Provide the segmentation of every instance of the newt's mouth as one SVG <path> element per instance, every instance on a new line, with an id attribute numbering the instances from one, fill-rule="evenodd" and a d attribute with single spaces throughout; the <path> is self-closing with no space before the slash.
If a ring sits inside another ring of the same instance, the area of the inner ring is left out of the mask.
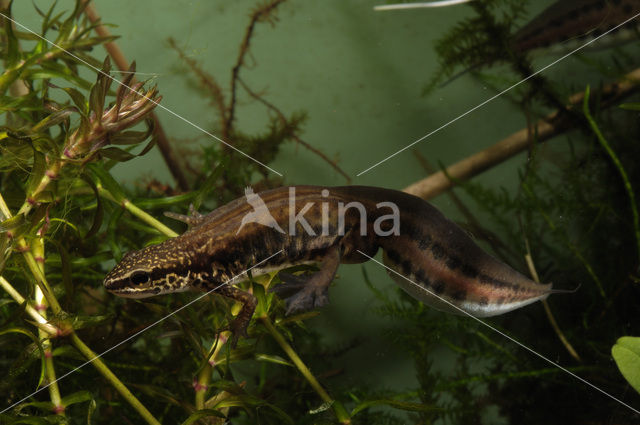
<path id="1" fill-rule="evenodd" d="M 179 287 L 177 288 L 173 286 L 165 284 L 164 282 L 148 282 L 143 284 L 139 284 L 135 286 L 131 286 L 131 277 L 125 278 L 111 279 L 108 275 L 103 282 L 105 289 L 109 292 L 120 297 L 136 299 L 139 298 L 145 298 L 157 295 L 170 293 L 181 292 L 189 290 L 189 286 Z"/>
<path id="2" fill-rule="evenodd" d="M 161 291 L 160 287 L 148 284 L 135 286 L 131 286 L 130 282 L 130 278 L 122 279 L 124 278 L 113 279 L 108 276 L 104 279 L 103 284 L 106 290 L 118 296 L 129 298 L 140 298 L 149 297 L 154 295 L 158 295 Z"/>
<path id="3" fill-rule="evenodd" d="M 105 286 L 108 291 L 120 297 L 136 299 L 137 298 L 145 298 L 160 294 L 161 288 L 156 287 L 152 288 L 138 289 L 125 287 L 115 288 L 109 288 L 105 282 Z"/>

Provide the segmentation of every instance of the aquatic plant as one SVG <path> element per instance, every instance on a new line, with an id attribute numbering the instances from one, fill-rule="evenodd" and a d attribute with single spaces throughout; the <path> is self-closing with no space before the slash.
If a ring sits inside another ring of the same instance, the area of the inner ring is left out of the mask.
<path id="1" fill-rule="evenodd" d="M 406 296 L 396 300 L 380 293 L 385 305 L 381 313 L 412 322 L 409 332 L 392 334 L 413 357 L 419 374 L 423 399 L 447 410 L 419 414 L 425 424 L 445 417 L 452 423 L 479 423 L 488 416 L 510 423 L 565 423 L 602 422 L 633 423 L 638 394 L 629 390 L 629 384 L 637 387 L 637 347 L 633 338 L 624 337 L 612 349 L 622 375 L 617 372 L 611 358 L 612 345 L 623 335 L 638 336 L 637 315 L 640 256 L 637 189 L 640 174 L 637 163 L 640 127 L 631 103 L 618 108 L 624 97 L 633 96 L 638 84 L 638 69 L 623 75 L 634 62 L 621 55 L 601 55 L 598 60 L 583 60 L 587 66 L 601 71 L 600 89 L 567 95 L 573 82 L 554 81 L 542 75 L 528 78 L 534 71 L 523 52 L 510 52 L 508 41 L 522 10 L 512 1 L 473 2 L 476 14 L 455 26 L 436 46 L 443 66 L 428 88 L 428 94 L 453 70 L 489 63 L 499 58 L 516 76 L 501 69 L 476 73 L 486 85 L 501 93 L 505 86 L 521 82 L 508 98 L 521 109 L 529 125 L 521 131 L 471 157 L 442 170 L 411 187 L 411 191 L 428 197 L 441 192 L 441 187 L 461 186 L 473 207 L 456 198 L 475 235 L 486 240 L 502 258 L 520 269 L 529 268 L 532 275 L 561 288 L 576 289 L 571 294 L 552 296 L 538 312 L 534 309 L 491 321 L 491 325 L 540 353 L 553 353 L 553 360 L 599 389 L 571 377 L 515 343 L 470 320 L 438 319 Z M 524 152 L 516 191 L 487 187 L 466 179 L 486 169 L 497 165 L 518 152 Z M 433 367 L 434 352 L 450 358 L 455 367 Z M 624 91 L 617 91 L 621 84 L 629 84 Z M 607 399 L 598 389 L 613 396 Z"/>
<path id="2" fill-rule="evenodd" d="M 315 341 L 297 323 L 315 312 L 284 318 L 283 306 L 268 291 L 273 275 L 242 284 L 260 299 L 249 333 L 253 337 L 232 350 L 226 342 L 229 332 L 220 332 L 236 307 L 215 296 L 194 304 L 193 294 L 135 304 L 105 293 L 101 283 L 105 273 L 124 252 L 177 234 L 154 217 L 175 206 L 184 211 L 190 203 L 199 204 L 214 190 L 218 198 L 207 197 L 208 209 L 238 195 L 247 184 L 265 188 L 281 182 L 267 179 L 255 161 L 270 163 L 282 142 L 291 141 L 307 146 L 339 170 L 336 164 L 300 138 L 304 113 L 286 115 L 239 79 L 256 25 L 273 21 L 280 0 L 260 4 L 252 13 L 233 74 L 232 92 L 242 89 L 272 112 L 273 119 L 261 134 L 247 134 L 238 129 L 234 113 L 238 105 L 234 94 L 226 104 L 213 78 L 202 71 L 197 64 L 184 61 L 201 83 L 207 86 L 228 144 L 205 149 L 203 162 L 190 164 L 190 184 L 199 189 L 186 193 L 151 180 L 146 187 L 122 187 L 110 173 L 114 165 L 146 154 L 160 136 L 153 110 L 161 100 L 157 88 L 135 80 L 135 63 L 120 81 L 112 73 L 110 59 L 98 60 L 88 52 L 93 48 L 114 40 L 102 25 L 95 10 L 78 0 L 72 12 L 58 12 L 55 5 L 40 14 L 43 21 L 40 33 L 32 33 L 11 18 L 11 3 L 2 4 L 2 48 L 3 72 L 0 76 L 0 106 L 5 124 L 0 130 L 0 210 L 2 214 L 0 278 L 0 363 L 5 374 L 0 387 L 2 398 L 1 423 L 114 422 L 126 418 L 148 422 L 223 423 L 225 416 L 246 422 L 292 423 L 311 408 L 318 412 L 312 418 L 329 416 L 348 422 L 349 413 L 326 392 L 292 347 L 294 335 L 299 347 L 312 347 Z M 115 60 L 122 68 L 123 58 L 109 45 Z M 85 80 L 86 70 L 96 72 L 95 82 Z M 246 363 L 253 379 L 242 379 Z M 303 392 L 306 396 L 291 398 L 291 391 Z M 248 152 L 253 160 L 237 153 Z"/>
<path id="3" fill-rule="evenodd" d="M 478 423 L 492 415 L 514 423 L 568 423 L 569 419 L 628 421 L 629 412 L 534 357 L 524 356 L 519 347 L 473 321 L 440 314 L 405 296 L 394 297 L 375 288 L 376 277 L 363 276 L 382 301 L 379 313 L 396 319 L 385 330 L 389 343 L 401 344 L 413 358 L 421 387 L 401 392 L 381 389 L 362 382 L 336 383 L 332 377 L 343 372 L 333 362 L 347 348 L 328 345 L 304 323 L 318 312 L 285 317 L 283 304 L 268 290 L 278 279 L 270 274 L 241 284 L 252 291 L 260 301 L 248 335 L 232 350 L 224 328 L 238 307 L 215 295 L 195 302 L 195 294 L 179 294 L 136 302 L 107 295 L 101 285 L 105 273 L 124 252 L 174 236 L 173 222 L 157 220 L 167 208 L 184 213 L 190 203 L 208 210 L 240 194 L 247 182 L 262 188 L 282 183 L 265 177 L 260 167 L 227 145 L 212 145 L 181 162 L 189 192 L 150 180 L 145 187 L 123 187 L 110 172 L 114 164 L 145 155 L 159 135 L 151 113 L 161 99 L 157 88 L 126 73 L 121 85 L 112 80 L 111 64 L 89 49 L 115 38 L 91 35 L 100 28 L 99 19 L 87 19 L 82 0 L 71 13 L 59 13 L 54 7 L 44 12 L 40 36 L 55 40 L 56 47 L 12 25 L 10 8 L 3 9 L 0 109 L 6 122 L 0 130 L 0 210 L 3 216 L 0 235 L 0 366 L 5 373 L 0 386 L 3 401 L 1 423 L 111 423 L 128 421 L 154 423 L 418 423 Z M 632 403 L 635 399 L 623 377 L 615 372 L 609 353 L 618 336 L 637 335 L 637 253 L 631 200 L 620 169 L 633 190 L 639 178 L 636 159 L 638 126 L 633 112 L 604 110 L 599 93 L 594 93 L 588 110 L 577 108 L 581 124 L 551 165 L 545 161 L 544 146 L 532 142 L 528 165 L 523 167 L 519 191 L 515 194 L 468 183 L 464 185 L 488 220 L 506 258 L 513 264 L 529 251 L 541 279 L 569 289 L 583 283 L 575 294 L 554 296 L 549 303 L 559 329 L 581 357 L 578 362 L 562 344 L 542 310 L 531 309 L 495 320 L 494 326 L 524 341 L 535 341 L 540 352 L 555 353 L 567 368 Z M 301 136 L 304 112 L 286 113 L 241 79 L 256 27 L 274 22 L 280 0 L 259 4 L 250 16 L 232 71 L 232 85 L 224 88 L 174 42 L 169 45 L 210 101 L 219 123 L 212 130 L 230 144 L 269 165 L 282 143 L 305 143 Z M 258 135 L 245 132 L 237 118 L 237 93 L 241 91 L 270 111 L 273 120 Z M 502 22 L 491 8 L 482 18 L 484 27 Z M 443 352 L 450 361 L 447 370 L 436 365 Z M 99 71 L 91 82 L 82 77 L 87 70 Z M 598 128 L 609 149 L 605 148 L 592 123 Z M 564 308 L 568 296 L 577 308 Z M 509 217 L 520 217 L 521 229 Z"/>

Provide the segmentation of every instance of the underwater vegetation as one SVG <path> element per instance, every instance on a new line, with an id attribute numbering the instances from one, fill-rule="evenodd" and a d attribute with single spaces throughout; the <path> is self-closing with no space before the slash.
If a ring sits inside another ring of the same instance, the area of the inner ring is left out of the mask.
<path id="1" fill-rule="evenodd" d="M 257 28 L 266 31 L 277 22 L 280 0 L 258 3 L 249 14 L 227 86 L 184 52 L 178 41 L 168 38 L 167 54 L 173 54 L 193 88 L 208 101 L 217 123 L 209 131 L 226 141 L 192 149 L 176 149 L 153 113 L 161 104 L 162 88 L 136 78 L 134 68 L 111 46 L 106 60 L 100 46 L 118 40 L 102 26 L 96 10 L 79 0 L 71 11 L 55 6 L 38 12 L 43 20 L 37 36 L 11 21 L 11 2 L 2 2 L 0 109 L 3 121 L 0 128 L 0 401 L 0 423 L 69 423 L 348 424 L 590 423 L 637 424 L 639 415 L 621 403 L 640 407 L 640 325 L 640 231 L 637 190 L 640 185 L 640 104 L 632 78 L 638 60 L 616 48 L 584 64 L 599 75 L 589 86 L 535 76 L 506 95 L 530 122 L 516 191 L 481 185 L 442 167 L 442 171 L 461 193 L 456 199 L 473 233 L 508 263 L 570 293 L 553 295 L 542 308 L 532 308 L 490 320 L 491 326 L 542 353 L 555 353 L 551 360 L 619 400 L 607 396 L 476 321 L 433 311 L 399 291 L 381 291 L 376 283 L 384 277 L 363 272 L 363 279 L 380 300 L 375 312 L 389 324 L 379 332 L 411 356 L 420 387 L 402 392 L 355 380 L 334 380 L 345 372 L 333 361 L 351 347 L 328 345 L 307 323 L 317 310 L 286 317 L 284 303 L 267 289 L 278 281 L 272 274 L 241 283 L 259 299 L 248 337 L 231 348 L 225 328 L 239 307 L 216 295 L 194 302 L 194 294 L 177 294 L 136 302 L 108 295 L 101 284 L 106 273 L 124 253 L 176 235 L 163 211 L 210 210 L 240 195 L 249 183 L 257 190 L 283 185 L 283 180 L 264 171 L 285 143 L 294 143 L 313 152 L 349 181 L 337 163 L 303 139 L 304 111 L 286 112 L 244 81 Z M 436 47 L 442 58 L 442 71 L 427 78 L 429 93 L 456 71 L 473 66 L 472 75 L 490 88 L 521 79 L 537 69 L 525 52 L 513 52 L 508 42 L 526 20 L 526 2 L 494 0 L 470 4 L 473 16 L 455 26 Z M 112 173 L 115 165 L 147 154 L 157 143 L 174 172 L 175 188 L 152 180 L 138 187 L 123 186 Z M 257 133 L 243 130 L 240 96 L 268 110 L 270 122 Z M 499 58 L 507 69 L 484 66 L 488 58 Z M 543 121 L 550 127 L 544 139 L 537 125 Z"/>
<path id="2" fill-rule="evenodd" d="M 457 25 L 436 44 L 441 58 L 441 67 L 424 91 L 433 94 L 439 82 L 459 69 L 471 68 L 471 73 L 486 87 L 510 86 L 534 74 L 506 95 L 528 116 L 527 143 L 521 145 L 527 156 L 520 172 L 517 190 L 513 194 L 501 188 L 489 188 L 467 181 L 456 181 L 474 205 L 460 207 L 489 218 L 481 227 L 473 216 L 467 216 L 473 232 L 486 240 L 503 259 L 539 275 L 540 281 L 575 289 L 568 304 L 561 294 L 545 302 L 547 317 L 523 314 L 514 319 L 502 318 L 496 321 L 508 334 L 517 331 L 521 341 L 535 341 L 535 350 L 541 353 L 558 352 L 555 361 L 601 389 L 637 407 L 639 358 L 637 310 L 639 291 L 640 240 L 637 189 L 640 179 L 637 163 L 640 135 L 636 89 L 632 88 L 622 98 L 610 91 L 625 81 L 638 81 L 637 61 L 618 49 L 596 61 L 584 60 L 590 68 L 600 71 L 600 91 L 584 87 L 578 93 L 574 81 L 551 81 L 536 71 L 524 49 L 512 47 L 524 31 L 517 29 L 524 10 L 522 2 L 492 1 L 469 4 L 475 14 Z M 508 423 L 635 423 L 639 414 L 611 399 L 601 399 L 587 385 L 583 385 L 555 367 L 548 368 L 533 356 L 523 356 L 517 345 L 505 344 L 485 327 L 454 322 L 448 328 L 408 299 L 404 302 L 388 302 L 383 311 L 390 316 L 405 317 L 417 325 L 414 333 L 396 334 L 414 355 L 426 402 L 447 404 L 454 423 L 479 423 L 482 411 L 496 406 Z M 445 344 L 456 362 L 452 371 L 444 374 L 434 373 L 429 354 Z M 551 6 L 566 9 L 570 4 L 592 7 L 620 7 L 622 2 L 565 2 Z M 450 179 L 467 178 L 474 174 L 459 166 L 442 170 Z M 507 71 L 486 67 L 497 60 L 507 64 Z M 636 1 L 623 5 L 636 8 L 625 19 L 640 11 Z M 611 352 L 622 374 L 614 373 Z M 432 191 L 426 183 L 422 194 L 427 196 Z M 551 348 L 561 343 L 566 347 L 560 351 Z M 469 371 L 484 364 L 481 373 Z M 541 15 L 552 21 L 546 9 Z M 480 162 L 465 167 L 484 167 Z M 557 337 L 551 337 L 550 329 L 554 327 Z M 428 422 L 442 415 L 429 415 Z M 421 185 L 415 185 L 415 193 L 420 193 Z M 634 100 L 622 101 L 631 94 Z"/>

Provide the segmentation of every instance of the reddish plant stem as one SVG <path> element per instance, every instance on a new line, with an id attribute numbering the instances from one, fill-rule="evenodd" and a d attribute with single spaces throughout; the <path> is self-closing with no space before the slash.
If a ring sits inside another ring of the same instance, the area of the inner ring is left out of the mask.
<path id="1" fill-rule="evenodd" d="M 244 64 L 244 59 L 249 49 L 250 43 L 255 27 L 258 22 L 270 19 L 270 15 L 284 0 L 272 0 L 254 10 L 251 15 L 251 20 L 241 44 L 237 60 L 232 70 L 231 87 L 231 97 L 225 123 L 222 130 L 223 134 L 223 139 L 229 141 L 229 134 L 232 127 L 234 118 L 237 93 L 237 85 L 239 78 L 240 69 Z"/>
<path id="2" fill-rule="evenodd" d="M 332 160 L 321 151 L 302 139 L 294 132 L 291 134 L 291 138 L 304 147 L 320 157 L 346 179 L 347 183 L 351 184 L 351 179 L 347 173 L 338 166 L 337 162 Z M 263 104 L 269 109 L 277 114 L 280 121 L 284 126 L 287 121 L 286 117 L 282 111 L 261 96 L 250 89 L 242 79 L 238 79 L 238 80 L 248 94 Z"/>

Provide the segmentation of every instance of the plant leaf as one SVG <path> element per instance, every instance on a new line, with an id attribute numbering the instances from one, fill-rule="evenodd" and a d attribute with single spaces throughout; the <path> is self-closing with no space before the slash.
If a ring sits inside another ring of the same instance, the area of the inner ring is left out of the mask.
<path id="1" fill-rule="evenodd" d="M 95 184 L 87 174 L 83 174 L 82 177 L 83 179 L 92 190 L 94 192 L 96 200 L 96 213 L 95 213 L 91 228 L 88 231 L 84 237 L 86 239 L 94 235 L 99 229 L 102 223 L 104 215 L 104 211 L 102 203 L 102 199 L 100 198 L 98 190 Z"/>
<path id="2" fill-rule="evenodd" d="M 93 163 L 88 165 L 87 169 L 88 169 L 94 178 L 94 181 L 99 180 L 103 187 L 116 201 L 120 203 L 125 200 L 125 196 L 124 192 L 120 186 L 113 177 L 98 164 L 97 163 Z"/>
<path id="3" fill-rule="evenodd" d="M 40 369 L 41 373 L 37 384 L 40 385 L 44 378 L 45 362 L 44 349 L 39 339 L 32 333 L 25 329 L 17 327 L 12 327 L 0 331 L 0 335 L 12 333 L 16 333 L 25 335 L 31 339 L 34 345 L 38 348 L 41 366 Z M 10 384 L 14 378 L 21 374 L 22 372 L 26 371 L 31 362 L 30 353 L 25 352 L 22 358 L 16 359 L 9 371 L 9 372 L 4 378 L 2 384 L 0 384 L 0 388 L 4 388 L 5 384 Z"/>
<path id="4" fill-rule="evenodd" d="M 12 238 L 16 238 L 22 236 L 31 227 L 29 222 L 26 219 L 23 214 L 20 214 L 3 221 L 0 225 L 0 233 L 10 232 Z"/>
<path id="5" fill-rule="evenodd" d="M 640 394 L 640 337 L 635 337 L 625 336 L 618 339 L 616 343 L 612 348 L 612 355 L 620 371 L 625 378 L 636 391 Z"/>
<path id="6" fill-rule="evenodd" d="M 192 424 L 200 419 L 207 417 L 211 417 L 226 418 L 224 414 L 216 410 L 210 409 L 203 409 L 195 412 L 188 417 L 181 425 L 188 425 Z"/>
<path id="7" fill-rule="evenodd" d="M 113 315 L 109 314 L 104 315 L 81 315 L 75 316 L 71 322 L 71 326 L 76 330 L 90 327 L 94 327 L 113 319 Z"/>
<path id="8" fill-rule="evenodd" d="M 255 359 L 259 361 L 264 361 L 287 366 L 293 367 L 294 365 L 283 358 L 279 356 L 263 354 L 256 354 Z"/>
<path id="9" fill-rule="evenodd" d="M 5 232 L 10 231 L 19 227 L 26 223 L 26 219 L 23 214 L 19 214 L 5 220 L 0 223 L 0 232 Z"/>
<path id="10" fill-rule="evenodd" d="M 5 50 L 4 58 L 5 62 L 5 69 L 9 69 L 16 65 L 20 58 L 19 44 L 18 40 L 13 31 L 13 23 L 8 19 L 3 19 L 4 23 L 5 40 L 6 46 L 3 50 Z M 3 13 L 11 18 L 11 1 L 3 12 Z"/>
<path id="11" fill-rule="evenodd" d="M 33 131 L 36 132 L 42 131 L 60 123 L 67 119 L 70 114 L 77 111 L 74 107 L 69 107 L 64 109 L 57 111 L 49 115 L 34 126 L 32 128 Z"/>
<path id="12" fill-rule="evenodd" d="M 59 415 L 50 415 L 46 417 L 28 416 L 30 417 L 21 417 L 15 421 L 10 422 L 11 425 L 21 424 L 36 425 L 49 425 L 58 423 L 62 423 L 66 421 L 66 417 Z"/>
<path id="13" fill-rule="evenodd" d="M 130 160 L 138 156 L 122 149 L 115 147 L 107 147 L 100 150 L 101 154 L 107 158 L 116 160 L 120 162 L 125 162 Z"/>
<path id="14" fill-rule="evenodd" d="M 42 102 L 39 100 L 35 91 L 31 91 L 24 96 L 0 96 L 0 111 L 20 111 L 24 112 L 39 111 L 42 109 Z"/>
<path id="15" fill-rule="evenodd" d="M 184 194 L 150 199 L 147 198 L 143 199 L 136 199 L 135 204 L 139 207 L 143 209 L 149 209 L 184 204 L 189 201 L 192 201 L 196 195 L 196 192 L 189 192 Z"/>
<path id="16" fill-rule="evenodd" d="M 119 133 L 110 138 L 110 143 L 116 145 L 131 145 L 139 143 L 143 141 L 151 135 L 152 130 L 151 128 L 146 131 L 127 131 Z"/>
<path id="17" fill-rule="evenodd" d="M 351 416 L 354 416 L 361 411 L 370 407 L 385 405 L 399 409 L 408 411 L 425 412 L 441 411 L 446 410 L 442 408 L 420 403 L 405 402 L 391 399 L 380 399 L 376 400 L 368 400 L 361 403 L 353 409 Z"/>
<path id="18" fill-rule="evenodd" d="M 74 287 L 72 283 L 71 274 L 71 265 L 68 252 L 62 243 L 55 239 L 49 239 L 49 242 L 54 244 L 59 254 L 61 267 L 62 277 L 63 284 L 65 289 L 65 296 L 70 306 L 73 298 L 74 291 Z"/>
<path id="19" fill-rule="evenodd" d="M 40 68 L 24 69 L 22 74 L 25 79 L 47 79 L 58 78 L 63 79 L 83 89 L 88 89 L 92 86 L 90 82 L 73 73 L 68 67 L 60 63 L 50 62 L 45 64 L 43 63 Z"/>
<path id="20" fill-rule="evenodd" d="M 35 150 L 34 149 L 33 165 L 29 176 L 26 193 L 27 197 L 31 197 L 36 188 L 39 186 L 45 174 L 46 168 L 46 163 L 45 156 L 41 153 Z"/>
<path id="21" fill-rule="evenodd" d="M 60 153 L 59 145 L 45 133 L 40 133 L 35 135 L 31 138 L 31 142 L 35 150 L 44 153 L 58 157 Z"/>
<path id="22" fill-rule="evenodd" d="M 110 68 L 111 68 L 109 56 L 107 56 L 104 61 L 101 71 L 97 76 L 96 82 L 93 86 L 90 92 L 89 103 L 89 109 L 94 113 L 96 117 L 101 117 L 103 114 L 104 102 L 110 85 L 112 80 L 109 74 Z"/>
<path id="23" fill-rule="evenodd" d="M 88 401 L 92 399 L 91 393 L 88 391 L 79 391 L 64 397 L 61 401 L 61 404 L 66 407 L 70 405 L 83 402 Z"/>
<path id="24" fill-rule="evenodd" d="M 79 110 L 83 114 L 88 114 L 87 103 L 84 95 L 78 90 L 72 87 L 65 88 L 60 88 L 67 93 L 75 105 Z"/>

